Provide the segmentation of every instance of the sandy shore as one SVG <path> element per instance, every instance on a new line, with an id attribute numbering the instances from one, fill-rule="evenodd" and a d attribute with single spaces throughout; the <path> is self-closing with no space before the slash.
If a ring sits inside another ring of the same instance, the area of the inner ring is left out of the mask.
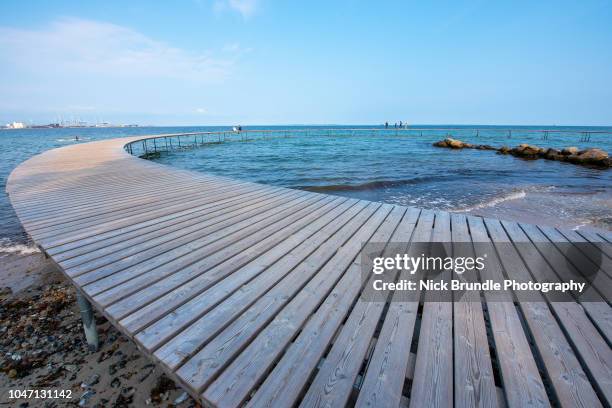
<path id="1" fill-rule="evenodd" d="M 455 212 L 518 222 L 576 230 L 607 231 L 612 230 L 612 195 L 608 192 L 575 191 L 558 188 L 553 189 L 545 187 L 515 191 L 500 199 L 465 209 L 456 210 Z"/>
<path id="2" fill-rule="evenodd" d="M 73 287 L 63 277 L 53 264 L 37 251 L 24 251 L 29 253 L 16 252 L 0 254 L 0 285 L 3 289 L 0 301 L 0 406 L 17 407 L 60 407 L 64 406 L 105 407 L 177 406 L 185 408 L 199 406 L 170 380 L 160 370 L 138 351 L 135 345 L 117 331 L 101 316 L 97 316 L 101 346 L 98 352 L 90 352 L 86 347 Z M 71 390 L 71 399 L 10 399 L 9 390 Z"/>

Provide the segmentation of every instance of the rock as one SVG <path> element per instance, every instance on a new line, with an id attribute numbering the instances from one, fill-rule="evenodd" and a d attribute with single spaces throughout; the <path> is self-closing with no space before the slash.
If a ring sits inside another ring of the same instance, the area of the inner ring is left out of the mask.
<path id="1" fill-rule="evenodd" d="M 121 386 L 121 382 L 119 378 L 117 377 L 116 377 L 111 381 L 110 386 L 113 388 L 119 388 Z"/>
<path id="2" fill-rule="evenodd" d="M 476 145 L 475 148 L 479 150 L 496 150 L 496 148 L 492 146 L 488 145 Z"/>
<path id="3" fill-rule="evenodd" d="M 173 401 L 173 405 L 177 406 L 178 405 L 182 404 L 184 402 L 188 399 L 188 395 L 187 392 L 183 392 L 182 394 Z"/>
<path id="4" fill-rule="evenodd" d="M 150 397 L 153 402 L 158 403 L 168 398 L 167 393 L 168 391 L 176 389 L 176 386 L 174 382 L 166 376 L 163 373 L 158 379 L 155 387 L 151 390 Z"/>
<path id="5" fill-rule="evenodd" d="M 567 156 L 572 155 L 576 155 L 578 152 L 578 148 L 576 147 L 566 147 L 568 148 L 564 148 L 561 152 L 561 154 Z"/>
<path id="6" fill-rule="evenodd" d="M 518 156 L 523 157 L 531 158 L 538 155 L 542 149 L 536 146 L 534 146 L 527 144 L 522 144 L 517 147 L 511 150 L 511 153 Z"/>
<path id="7" fill-rule="evenodd" d="M 13 293 L 12 289 L 9 287 L 4 287 L 0 288 L 0 298 L 5 298 L 11 296 Z"/>
<path id="8" fill-rule="evenodd" d="M 81 388 L 86 389 L 88 389 L 99 382 L 100 376 L 97 374 L 93 374 L 85 381 L 81 384 Z"/>
<path id="9" fill-rule="evenodd" d="M 508 154 L 510 151 L 511 150 L 510 147 L 506 146 L 502 146 L 497 150 L 499 154 Z"/>
<path id="10" fill-rule="evenodd" d="M 441 141 L 435 142 L 433 145 L 437 147 L 444 147 L 456 149 L 466 148 L 470 148 L 473 147 L 471 144 L 465 143 L 459 140 L 458 140 L 448 137 Z"/>
<path id="11" fill-rule="evenodd" d="M 89 390 L 87 391 L 81 395 L 78 405 L 82 407 L 87 405 L 87 404 L 89 400 L 95 393 L 93 390 Z"/>
<path id="12" fill-rule="evenodd" d="M 559 161 L 565 161 L 567 157 L 567 156 L 563 155 L 559 150 L 552 148 L 548 148 L 545 152 L 540 154 L 540 156 L 546 158 L 544 159 Z"/>
<path id="13" fill-rule="evenodd" d="M 456 149 L 460 149 L 466 146 L 465 145 L 462 141 L 460 141 L 455 139 L 449 138 L 445 139 L 445 140 L 448 147 Z"/>
<path id="14" fill-rule="evenodd" d="M 558 150 L 553 148 L 548 148 L 544 153 L 544 157 L 546 157 L 559 155 L 562 153 Z"/>
<path id="15" fill-rule="evenodd" d="M 8 377 L 12 379 L 16 378 L 18 374 L 17 370 L 13 369 L 10 369 L 8 373 Z"/>
<path id="16" fill-rule="evenodd" d="M 579 163 L 592 164 L 603 164 L 604 160 L 608 159 L 608 153 L 600 149 L 592 148 L 581 151 L 577 154 L 577 159 Z"/>
<path id="17" fill-rule="evenodd" d="M 129 407 L 133 400 L 133 395 L 131 395 L 127 396 L 123 394 L 119 394 L 116 399 L 112 406 L 118 408 Z"/>

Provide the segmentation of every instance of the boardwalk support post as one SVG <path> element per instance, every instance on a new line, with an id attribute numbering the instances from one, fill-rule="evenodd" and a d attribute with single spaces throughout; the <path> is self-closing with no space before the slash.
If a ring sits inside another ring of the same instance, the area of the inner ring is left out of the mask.
<path id="1" fill-rule="evenodd" d="M 97 351 L 99 346 L 99 342 L 95 319 L 91 304 L 90 303 L 81 292 L 77 289 L 76 293 L 76 297 L 77 301 L 80 311 L 84 330 L 87 343 L 91 351 Z"/>

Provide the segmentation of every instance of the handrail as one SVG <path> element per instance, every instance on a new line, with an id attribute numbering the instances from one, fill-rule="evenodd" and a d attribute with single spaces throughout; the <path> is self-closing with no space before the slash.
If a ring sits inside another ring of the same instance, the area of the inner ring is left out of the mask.
<path id="1" fill-rule="evenodd" d="M 259 135 L 263 137 L 276 134 L 280 137 L 288 137 L 292 134 L 308 134 L 334 136 L 342 136 L 342 132 L 350 132 L 353 137 L 358 133 L 385 133 L 397 135 L 401 133 L 420 132 L 420 137 L 425 132 L 448 132 L 452 131 L 473 132 L 477 138 L 481 132 L 485 133 L 496 132 L 508 138 L 512 138 L 513 133 L 528 134 L 541 134 L 543 140 L 548 140 L 551 134 L 575 134 L 579 136 L 579 142 L 590 142 L 592 134 L 612 134 L 612 131 L 579 129 L 572 130 L 564 129 L 535 129 L 482 127 L 478 128 L 460 127 L 420 128 L 408 127 L 397 127 L 357 128 L 353 127 L 345 128 L 340 127 L 334 128 L 321 127 L 321 128 L 314 127 L 312 128 L 288 129 L 247 129 L 238 131 L 228 130 L 197 132 L 172 133 L 146 136 L 141 137 L 136 140 L 126 144 L 125 148 L 130 154 L 134 154 L 134 147 L 137 143 L 142 145 L 139 154 L 147 156 L 177 149 L 191 148 L 208 144 L 225 142 L 236 136 L 240 136 L 240 141 L 255 140 L 249 136 Z M 181 143 L 181 138 L 194 137 L 194 139 Z M 158 145 L 156 140 L 165 139 L 163 144 Z M 171 142 L 175 137 L 177 141 L 176 146 Z M 153 140 L 153 145 L 149 146 L 147 141 Z"/>

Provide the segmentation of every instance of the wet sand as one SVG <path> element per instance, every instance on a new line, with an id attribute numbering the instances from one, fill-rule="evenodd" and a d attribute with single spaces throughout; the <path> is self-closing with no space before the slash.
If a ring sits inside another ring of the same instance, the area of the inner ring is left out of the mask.
<path id="1" fill-rule="evenodd" d="M 195 407 L 199 405 L 170 380 L 136 348 L 135 344 L 117 331 L 100 315 L 96 314 L 101 347 L 98 352 L 90 352 L 86 346 L 73 288 L 51 262 L 32 248 L 23 252 L 0 253 L 0 284 L 3 289 L 0 298 L 0 406 L 19 407 L 79 406 L 90 407 L 121 407 L 162 406 Z M 9 400 L 9 390 L 72 390 L 71 399 L 38 400 L 34 399 Z"/>
<path id="2" fill-rule="evenodd" d="M 558 189 L 541 188 L 518 191 L 508 195 L 501 200 L 493 201 L 490 206 L 486 204 L 470 208 L 457 210 L 458 213 L 476 215 L 504 220 L 577 230 L 606 231 L 612 230 L 612 195 L 607 192 L 592 192 Z"/>

